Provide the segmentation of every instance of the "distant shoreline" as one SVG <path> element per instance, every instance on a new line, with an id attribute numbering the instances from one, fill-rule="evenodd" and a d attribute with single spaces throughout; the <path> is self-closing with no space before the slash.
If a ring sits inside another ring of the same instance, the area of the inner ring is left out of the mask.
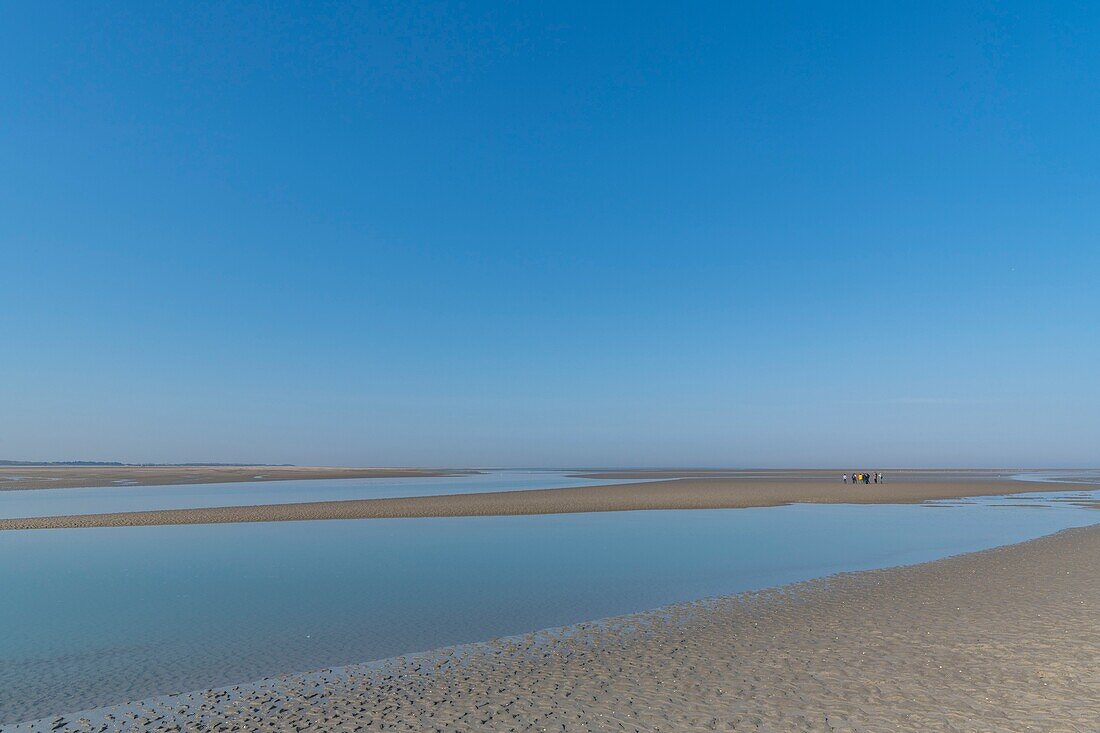
<path id="1" fill-rule="evenodd" d="M 36 489 L 84 488 L 125 485 L 138 486 L 222 483 L 250 481 L 306 480 L 327 479 L 426 477 L 439 477 L 468 475 L 479 471 L 468 469 L 430 469 L 395 467 L 370 468 L 251 465 L 180 465 L 146 466 L 124 465 L 60 465 L 40 466 L 5 464 L 0 467 L 0 491 Z"/>
<path id="2" fill-rule="evenodd" d="M 160 463 L 154 462 L 138 463 L 115 461 L 88 461 L 82 460 L 60 461 L 38 461 L 0 460 L 0 468 L 5 467 L 291 467 L 295 465 L 287 463 L 279 464 L 248 463 L 238 462 L 202 462 Z"/>
<path id="3" fill-rule="evenodd" d="M 555 514 L 618 511 L 768 507 L 794 503 L 911 503 L 941 499 L 1072 490 L 1068 484 L 1003 480 L 930 481 L 904 480 L 887 484 L 854 485 L 820 480 L 770 480 L 723 478 L 692 478 L 584 487 L 391 498 L 125 512 L 25 518 L 0 519 L 1 530 L 169 525 L 318 520 Z"/>

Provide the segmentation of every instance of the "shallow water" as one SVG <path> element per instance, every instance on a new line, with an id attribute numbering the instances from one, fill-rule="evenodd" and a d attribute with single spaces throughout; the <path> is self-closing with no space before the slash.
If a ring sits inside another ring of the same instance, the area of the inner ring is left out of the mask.
<path id="1" fill-rule="evenodd" d="M 197 484 L 139 486 L 121 480 L 113 486 L 99 487 L 0 491 L 0 518 L 13 518 L 136 511 L 403 497 L 554 488 L 562 488 L 644 482 L 645 479 L 578 478 L 568 471 L 543 469 L 514 470 L 491 470 L 476 474 L 448 477 L 375 478 L 261 481 Z M 898 480 L 949 480 L 958 482 L 992 480 L 1038 481 L 1091 484 L 1100 484 L 1100 470 L 1068 470 L 1019 472 L 974 470 L 949 472 L 940 470 L 906 471 Z M 808 478 L 800 471 L 736 471 L 738 478 L 788 478 L 802 480 L 830 480 L 822 477 Z M 19 477 L 0 475 L 0 479 Z"/>
<path id="2" fill-rule="evenodd" d="M 799 505 L 753 509 L 631 512 L 535 516 L 328 521 L 0 532 L 0 722 L 10 722 L 168 693 L 231 684 L 273 675 L 363 661 L 647 609 L 674 602 L 782 584 L 839 572 L 914 563 L 1024 540 L 1100 520 L 1100 514 L 1049 494 L 918 505 Z M 1100 492 L 1067 491 L 1062 497 L 1100 496 Z"/>
<path id="3" fill-rule="evenodd" d="M 325 501 L 475 493 L 479 492 L 574 487 L 638 482 L 634 480 L 587 479 L 572 477 L 569 472 L 550 470 L 503 470 L 452 477 L 375 478 L 265 481 L 178 485 L 139 486 L 120 484 L 116 486 L 60 489 L 17 490 L 0 492 L 0 518 L 14 518 L 95 513 Z"/>
<path id="4" fill-rule="evenodd" d="M 1086 485 L 1100 484 L 1100 470 L 1094 469 L 1081 469 L 1075 470 L 1063 469 L 1052 471 L 1032 471 L 1013 474 L 1011 478 L 1018 481 L 1035 482 L 1047 482 Z"/>

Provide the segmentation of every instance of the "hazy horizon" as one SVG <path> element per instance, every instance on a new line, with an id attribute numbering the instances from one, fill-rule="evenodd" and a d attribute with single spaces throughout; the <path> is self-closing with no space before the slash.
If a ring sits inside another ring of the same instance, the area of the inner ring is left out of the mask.
<path id="1" fill-rule="evenodd" d="M 682 8 L 640 3 L 627 14 L 581 2 L 547 6 L 421 3 L 106 6 L 62 1 L 0 9 L 0 251 L 0 455 L 22 460 L 211 461 L 365 466 L 1074 467 L 1100 464 L 1100 243 L 1100 41 L 1100 9 L 1029 4 L 807 7 L 714 3 Z"/>
<path id="2" fill-rule="evenodd" d="M 88 460 L 22 460 L 0 459 L 0 468 L 41 467 L 203 467 L 295 467 L 378 468 L 441 469 L 479 471 L 610 471 L 671 471 L 676 470 L 699 471 L 836 471 L 867 469 L 905 471 L 928 471 L 947 470 L 976 471 L 991 470 L 1052 471 L 1097 470 L 1096 465 L 990 465 L 984 466 L 920 465 L 847 464 L 827 465 L 667 465 L 647 464 L 625 465 L 473 465 L 411 464 L 370 465 L 360 464 L 303 464 L 283 463 L 191 461 L 174 463 L 130 461 Z"/>

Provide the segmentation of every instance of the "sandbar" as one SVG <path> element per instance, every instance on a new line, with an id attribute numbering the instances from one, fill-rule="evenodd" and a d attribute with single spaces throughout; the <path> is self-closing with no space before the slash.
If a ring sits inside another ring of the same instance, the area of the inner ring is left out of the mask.
<path id="1" fill-rule="evenodd" d="M 802 502 L 825 503 L 910 503 L 930 500 L 1049 491 L 1066 491 L 1075 488 L 1066 484 L 1011 481 L 945 481 L 901 480 L 886 484 L 855 485 L 819 480 L 711 478 L 693 478 L 583 487 L 392 498 L 126 512 L 26 518 L 0 519 L 1 530 L 320 520 L 548 514 L 640 510 L 741 508 L 772 506 Z"/>
<path id="2" fill-rule="evenodd" d="M 462 475 L 478 472 L 464 469 L 376 468 L 286 466 L 31 466 L 6 465 L 0 468 L 0 491 L 11 490 L 98 487 L 120 485 L 168 485 L 293 480 L 361 478 L 435 477 Z"/>

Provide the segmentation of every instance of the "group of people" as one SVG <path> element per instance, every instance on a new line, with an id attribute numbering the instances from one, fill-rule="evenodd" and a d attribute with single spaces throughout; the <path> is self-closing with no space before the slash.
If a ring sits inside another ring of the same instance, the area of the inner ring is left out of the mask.
<path id="1" fill-rule="evenodd" d="M 861 473 L 843 474 L 842 478 L 844 483 L 849 483 L 849 477 L 851 477 L 851 482 L 867 484 L 874 483 L 884 483 L 884 476 L 881 472 Z"/>

